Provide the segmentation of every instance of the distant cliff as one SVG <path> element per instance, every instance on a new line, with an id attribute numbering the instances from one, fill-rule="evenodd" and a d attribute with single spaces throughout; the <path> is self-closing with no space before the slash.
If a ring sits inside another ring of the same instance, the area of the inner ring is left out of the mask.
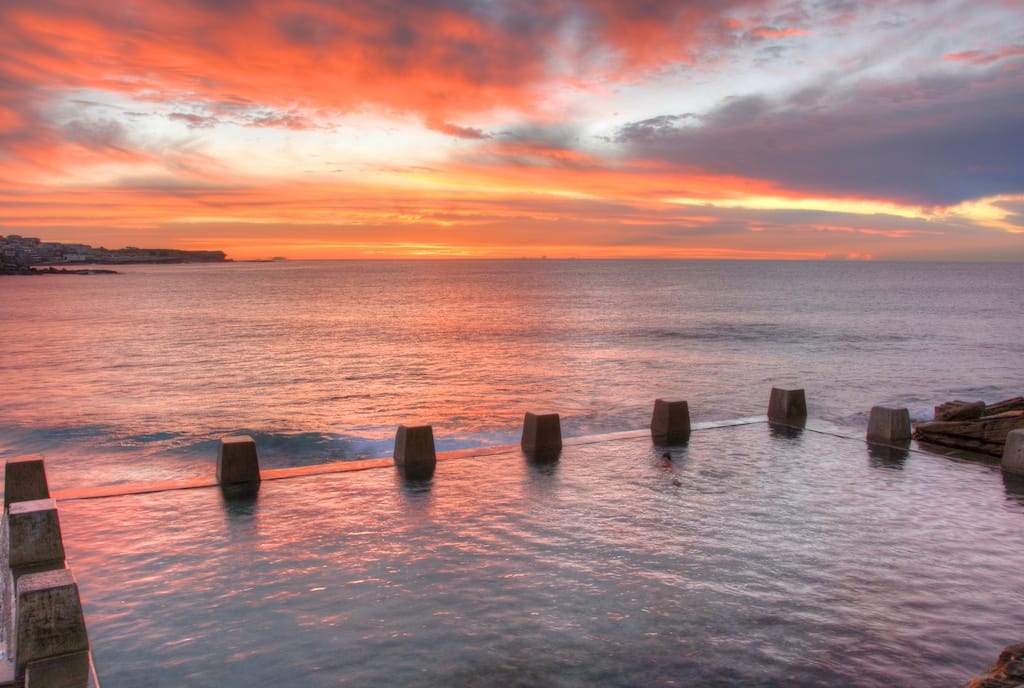
<path id="1" fill-rule="evenodd" d="M 223 251 L 204 251 L 173 249 L 129 247 L 118 249 L 95 248 L 85 244 L 70 244 L 55 242 L 44 242 L 37 238 L 10 235 L 0 237 L 0 273 L 20 273 L 34 265 L 115 264 L 145 263 L 150 264 L 198 262 L 224 262 L 228 260 Z"/>
<path id="2" fill-rule="evenodd" d="M 152 263 L 214 262 L 227 262 L 226 254 L 222 251 L 195 251 L 172 249 L 145 249 L 130 247 L 126 248 L 110 250 L 104 249 L 95 249 L 91 262 L 101 264 Z"/>

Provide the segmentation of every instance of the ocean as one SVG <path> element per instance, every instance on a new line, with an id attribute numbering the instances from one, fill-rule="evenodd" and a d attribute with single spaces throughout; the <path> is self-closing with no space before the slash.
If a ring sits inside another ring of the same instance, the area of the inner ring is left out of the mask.
<path id="1" fill-rule="evenodd" d="M 58 504 L 68 564 L 77 580 L 99 681 L 106 688 L 146 686 L 641 686 L 956 686 L 991 665 L 1002 646 L 1022 640 L 1024 592 L 1019 583 L 1024 483 L 989 463 L 869 445 L 862 440 L 871 405 L 904 406 L 919 421 L 948 398 L 1000 400 L 1022 394 L 1024 266 L 1019 264 L 811 263 L 526 260 L 235 263 L 220 265 L 127 266 L 117 275 L 0 278 L 0 455 L 42 454 Z M 315 464 L 390 456 L 397 425 L 432 424 L 439 451 L 467 450 L 442 457 L 432 482 L 406 482 L 390 467 L 299 475 Z M 252 434 L 263 468 L 297 468 L 264 481 L 254 499 L 226 499 L 217 487 L 179 488 L 213 476 L 219 437 Z M 515 447 L 526 411 L 560 413 L 566 445 L 557 463 L 532 463 Z M 687 399 L 696 430 L 685 445 L 656 446 L 644 430 L 658 398 Z M 763 422 L 771 386 L 805 388 L 811 422 L 801 432 Z M 101 485 L 117 496 L 84 497 Z"/>
<path id="2" fill-rule="evenodd" d="M 806 388 L 810 417 L 861 433 L 872 405 L 907 406 L 915 420 L 929 419 L 933 405 L 952 398 L 995 401 L 1023 394 L 1024 265 L 845 262 L 494 260 L 425 261 L 235 263 L 121 267 L 118 275 L 5 277 L 0 282 L 0 457 L 43 454 L 55 489 L 172 479 L 210 474 L 220 436 L 249 433 L 257 441 L 263 466 L 282 467 L 390 455 L 397 425 L 433 424 L 438 450 L 516 443 L 525 411 L 558 412 L 567 437 L 641 428 L 648 424 L 654 398 L 686 399 L 695 422 L 764 414 L 771 386 Z"/>

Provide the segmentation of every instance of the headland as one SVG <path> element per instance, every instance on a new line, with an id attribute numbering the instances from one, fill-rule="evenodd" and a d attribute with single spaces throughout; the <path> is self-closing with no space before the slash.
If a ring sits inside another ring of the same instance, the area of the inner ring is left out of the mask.
<path id="1" fill-rule="evenodd" d="M 34 237 L 23 237 L 19 235 L 0 236 L 0 274 L 90 274 L 110 271 L 90 270 L 68 270 L 63 266 L 85 265 L 166 264 L 200 262 L 229 262 L 223 251 L 125 247 L 119 249 L 95 248 L 86 244 L 72 243 L 46 242 Z M 34 266 L 61 266 L 60 269 L 40 269 Z"/>

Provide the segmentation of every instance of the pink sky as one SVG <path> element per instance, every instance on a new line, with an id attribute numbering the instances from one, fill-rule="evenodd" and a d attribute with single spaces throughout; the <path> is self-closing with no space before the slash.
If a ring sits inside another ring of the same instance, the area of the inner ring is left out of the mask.
<path id="1" fill-rule="evenodd" d="M 232 257 L 565 256 L 1024 260 L 1024 13 L 1018 0 L 922 1 L 779 0 L 664 2 L 461 0 L 354 2 L 307 0 L 188 0 L 109 3 L 90 0 L 6 0 L 0 7 L 0 233 L 101 245 L 223 249 Z"/>

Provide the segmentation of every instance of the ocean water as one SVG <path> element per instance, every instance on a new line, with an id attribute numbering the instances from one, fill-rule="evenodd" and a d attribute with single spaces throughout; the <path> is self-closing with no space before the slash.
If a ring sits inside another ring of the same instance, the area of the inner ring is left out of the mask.
<path id="1" fill-rule="evenodd" d="M 1024 488 L 994 468 L 914 451 L 893 453 L 869 448 L 863 441 L 815 432 L 777 432 L 765 422 L 698 430 L 667 467 L 647 436 L 566 446 L 557 464 L 531 464 L 515 450 L 439 462 L 433 482 L 404 484 L 392 468 L 265 481 L 254 501 L 224 501 L 217 487 L 60 502 L 60 513 L 69 562 L 79 583 L 96 667 L 103 688 L 167 687 L 350 686 L 581 688 L 646 686 L 954 688 L 991 665 L 1004 645 L 1022 640 L 1024 589 L 1020 584 Z"/>
<path id="2" fill-rule="evenodd" d="M 687 399 L 695 422 L 764 414 L 771 385 L 806 388 L 810 416 L 861 433 L 873 404 L 907 406 L 915 419 L 928 419 L 933 405 L 951 398 L 997 400 L 1023 394 L 1024 264 L 927 264 L 907 263 L 523 260 L 519 261 L 295 262 L 123 267 L 120 275 L 6 277 L 0 280 L 0 458 L 42 453 L 55 489 L 209 475 L 220 436 L 247 432 L 257 440 L 263 466 L 278 467 L 389 455 L 397 425 L 432 424 L 439 450 L 515 443 L 526 411 L 560 412 L 566 437 L 645 427 L 657 397 Z"/>
<path id="3" fill-rule="evenodd" d="M 0 457 L 42 453 L 54 491 L 118 484 L 120 496 L 61 500 L 60 515 L 69 564 L 79 583 L 99 679 L 106 688 L 146 686 L 363 685 L 444 686 L 955 686 L 986 667 L 1024 629 L 1024 593 L 1019 583 L 1024 486 L 989 464 L 870 447 L 860 440 L 873 404 L 907 406 L 915 419 L 930 418 L 932 405 L 951 398 L 998 400 L 1022 394 L 1023 265 L 622 261 L 393 261 L 131 266 L 118 275 L 22 277 L 0 279 Z M 557 464 L 533 464 L 512 448 L 442 461 L 432 482 L 405 484 L 391 467 L 265 481 L 253 500 L 226 501 L 216 487 L 141 493 L 137 484 L 212 475 L 220 436 L 253 434 L 265 469 L 390 455 L 397 425 L 431 423 L 440 450 L 516 444 L 525 411 L 559 411 L 568 443 Z M 699 428 L 667 465 L 644 432 L 598 441 L 594 434 L 644 428 L 656 397 L 687 399 Z M 762 415 L 772 386 L 805 387 L 812 424 L 804 431 L 781 431 L 763 422 L 723 426 L 708 422 Z"/>

